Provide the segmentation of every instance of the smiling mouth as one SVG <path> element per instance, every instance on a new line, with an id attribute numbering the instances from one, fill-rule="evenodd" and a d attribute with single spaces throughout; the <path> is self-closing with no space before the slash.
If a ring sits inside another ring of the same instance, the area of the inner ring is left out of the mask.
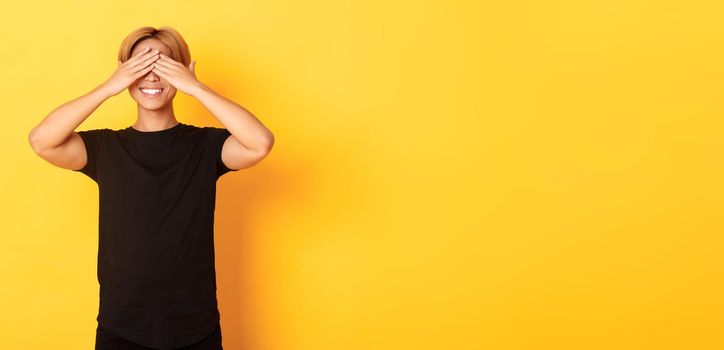
<path id="1" fill-rule="evenodd" d="M 143 95 L 149 97 L 154 97 L 159 95 L 163 92 L 164 88 L 152 89 L 143 88 L 139 88 Z"/>

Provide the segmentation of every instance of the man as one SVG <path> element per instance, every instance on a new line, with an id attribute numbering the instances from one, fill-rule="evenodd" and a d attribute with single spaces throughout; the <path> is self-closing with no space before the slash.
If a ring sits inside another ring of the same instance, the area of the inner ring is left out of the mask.
<path id="1" fill-rule="evenodd" d="M 221 349 L 220 315 L 217 307 L 213 231 L 216 181 L 223 174 L 252 166 L 267 156 L 274 142 L 272 133 L 246 109 L 221 96 L 197 80 L 187 52 L 181 55 L 184 62 L 175 60 L 172 53 L 188 50 L 180 35 L 171 28 L 156 29 L 143 27 L 128 36 L 122 46 L 117 69 L 111 77 L 92 91 L 55 109 L 30 132 L 29 140 L 37 155 L 57 166 L 83 173 L 99 185 L 99 231 L 98 276 L 100 292 L 96 349 Z M 138 104 L 138 118 L 134 125 L 119 130 L 103 129 L 74 131 L 101 103 L 126 89 Z M 176 121 L 173 110 L 173 99 L 177 90 L 197 98 L 226 128 L 200 127 Z"/>

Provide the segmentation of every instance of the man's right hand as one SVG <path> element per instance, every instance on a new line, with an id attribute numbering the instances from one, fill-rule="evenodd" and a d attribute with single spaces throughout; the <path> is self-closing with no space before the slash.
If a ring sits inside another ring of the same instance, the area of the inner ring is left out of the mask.
<path id="1" fill-rule="evenodd" d="M 113 97 L 123 91 L 135 81 L 139 78 L 143 76 L 154 68 L 153 63 L 160 57 L 157 51 L 158 50 L 150 51 L 150 48 L 146 47 L 137 54 L 124 62 L 118 61 L 118 67 L 111 77 L 102 84 L 104 90 Z"/>

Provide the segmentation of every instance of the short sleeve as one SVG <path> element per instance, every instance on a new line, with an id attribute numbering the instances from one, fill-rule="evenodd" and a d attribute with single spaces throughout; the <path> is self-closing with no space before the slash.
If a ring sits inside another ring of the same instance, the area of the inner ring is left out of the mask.
<path id="1" fill-rule="evenodd" d="M 223 162 L 221 156 L 224 143 L 231 134 L 227 129 L 223 128 L 211 127 L 206 127 L 210 140 L 209 145 L 212 156 L 216 165 L 216 175 L 217 179 L 228 172 L 232 171 L 236 171 L 239 169 L 231 169 L 226 166 Z"/>
<path id="2" fill-rule="evenodd" d="M 97 183 L 98 181 L 97 163 L 100 153 L 104 129 L 97 129 L 93 130 L 79 131 L 77 133 L 82 139 L 85 146 L 87 157 L 87 161 L 84 167 L 80 169 L 72 170 L 85 174 Z"/>

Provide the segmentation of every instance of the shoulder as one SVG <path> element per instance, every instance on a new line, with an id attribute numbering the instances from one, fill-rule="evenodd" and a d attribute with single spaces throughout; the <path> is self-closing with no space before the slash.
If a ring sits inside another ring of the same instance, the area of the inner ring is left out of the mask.
<path id="1" fill-rule="evenodd" d="M 213 137 L 220 137 L 224 135 L 231 135 L 231 133 L 226 128 L 220 127 L 204 126 L 206 127 L 202 127 L 204 133 L 205 133 Z"/>
<path id="2" fill-rule="evenodd" d="M 117 131 L 107 128 L 101 128 L 99 129 L 91 129 L 87 130 L 75 131 L 84 141 L 88 142 L 92 142 L 99 141 L 111 135 Z"/>
<path id="3" fill-rule="evenodd" d="M 98 129 L 94 129 L 75 131 L 80 134 L 93 135 L 106 135 L 114 132 L 118 132 L 115 130 L 107 128 L 102 128 Z"/>

